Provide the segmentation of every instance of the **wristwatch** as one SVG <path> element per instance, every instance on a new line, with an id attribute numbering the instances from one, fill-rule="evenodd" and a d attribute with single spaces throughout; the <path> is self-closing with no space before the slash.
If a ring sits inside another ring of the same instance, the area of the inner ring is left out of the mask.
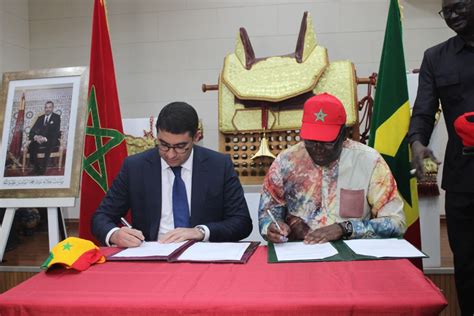
<path id="1" fill-rule="evenodd" d="M 352 235 L 353 231 L 353 227 L 351 222 L 349 221 L 342 221 L 344 222 L 337 223 L 341 228 L 343 232 L 342 238 L 345 239 L 347 239 Z"/>
<path id="2" fill-rule="evenodd" d="M 206 235 L 206 231 L 203 227 L 198 225 L 199 226 L 195 226 L 196 229 L 200 231 L 203 235 L 203 241 Z"/>

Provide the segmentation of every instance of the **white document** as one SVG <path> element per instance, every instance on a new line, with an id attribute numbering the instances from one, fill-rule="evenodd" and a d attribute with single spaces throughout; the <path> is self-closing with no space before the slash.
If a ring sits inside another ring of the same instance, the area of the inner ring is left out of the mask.
<path id="1" fill-rule="evenodd" d="M 336 255 L 338 252 L 330 243 L 316 244 L 309 245 L 302 242 L 290 242 L 288 243 L 282 243 L 274 244 L 276 254 L 278 261 L 308 260 L 322 259 Z"/>
<path id="2" fill-rule="evenodd" d="M 158 242 L 143 242 L 141 246 L 138 247 L 128 248 L 112 256 L 113 257 L 120 257 L 124 258 L 129 257 L 139 257 L 162 256 L 168 256 L 177 249 L 186 243 L 186 241 L 182 241 L 184 242 L 166 244 Z"/>
<path id="3" fill-rule="evenodd" d="M 203 242 L 197 242 L 185 250 L 178 258 L 179 261 L 216 261 L 233 260 L 237 261 L 241 259 L 246 250 L 250 244 L 249 242 L 238 243 L 226 242 L 221 243 Z"/>
<path id="4" fill-rule="evenodd" d="M 374 256 L 379 258 L 384 257 L 408 258 L 413 257 L 427 257 L 423 253 L 407 241 L 403 239 L 360 239 L 356 240 L 348 240 L 344 241 L 348 247 L 352 249 L 356 253 L 360 255 Z"/>

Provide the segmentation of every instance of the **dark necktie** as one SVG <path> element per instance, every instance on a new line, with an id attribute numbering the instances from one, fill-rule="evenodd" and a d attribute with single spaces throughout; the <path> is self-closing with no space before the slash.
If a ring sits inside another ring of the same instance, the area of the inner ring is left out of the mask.
<path id="1" fill-rule="evenodd" d="M 175 176 L 173 187 L 172 199 L 173 211 L 174 224 L 175 228 L 182 227 L 190 227 L 189 210 L 185 184 L 181 177 L 181 172 L 182 166 L 172 167 L 171 168 Z"/>

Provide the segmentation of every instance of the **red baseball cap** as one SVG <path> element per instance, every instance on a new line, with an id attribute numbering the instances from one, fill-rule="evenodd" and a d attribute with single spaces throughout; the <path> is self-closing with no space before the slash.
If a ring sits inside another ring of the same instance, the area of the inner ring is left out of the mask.
<path id="1" fill-rule="evenodd" d="M 327 93 L 323 93 L 310 98 L 305 102 L 301 129 L 300 133 L 301 139 L 328 142 L 334 141 L 337 137 L 341 129 L 346 123 L 346 114 L 344 106 L 339 99 Z"/>
<path id="2" fill-rule="evenodd" d="M 474 112 L 468 112 L 458 117 L 454 122 L 454 127 L 456 132 L 459 136 L 461 138 L 462 142 L 465 147 L 470 147 L 474 146 Z"/>

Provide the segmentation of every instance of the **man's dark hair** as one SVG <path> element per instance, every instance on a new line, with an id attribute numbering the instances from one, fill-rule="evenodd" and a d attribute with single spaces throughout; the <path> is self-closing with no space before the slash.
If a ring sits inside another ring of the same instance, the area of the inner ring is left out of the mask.
<path id="1" fill-rule="evenodd" d="M 189 132 L 190 136 L 194 137 L 198 129 L 198 115 L 196 111 L 192 106 L 185 102 L 173 102 L 166 105 L 161 111 L 158 117 L 156 124 L 157 134 L 160 130 L 175 134 L 181 134 Z"/>
<path id="2" fill-rule="evenodd" d="M 50 100 L 49 100 L 45 102 L 45 106 L 48 104 L 52 104 L 53 108 L 54 106 L 54 102 Z"/>

